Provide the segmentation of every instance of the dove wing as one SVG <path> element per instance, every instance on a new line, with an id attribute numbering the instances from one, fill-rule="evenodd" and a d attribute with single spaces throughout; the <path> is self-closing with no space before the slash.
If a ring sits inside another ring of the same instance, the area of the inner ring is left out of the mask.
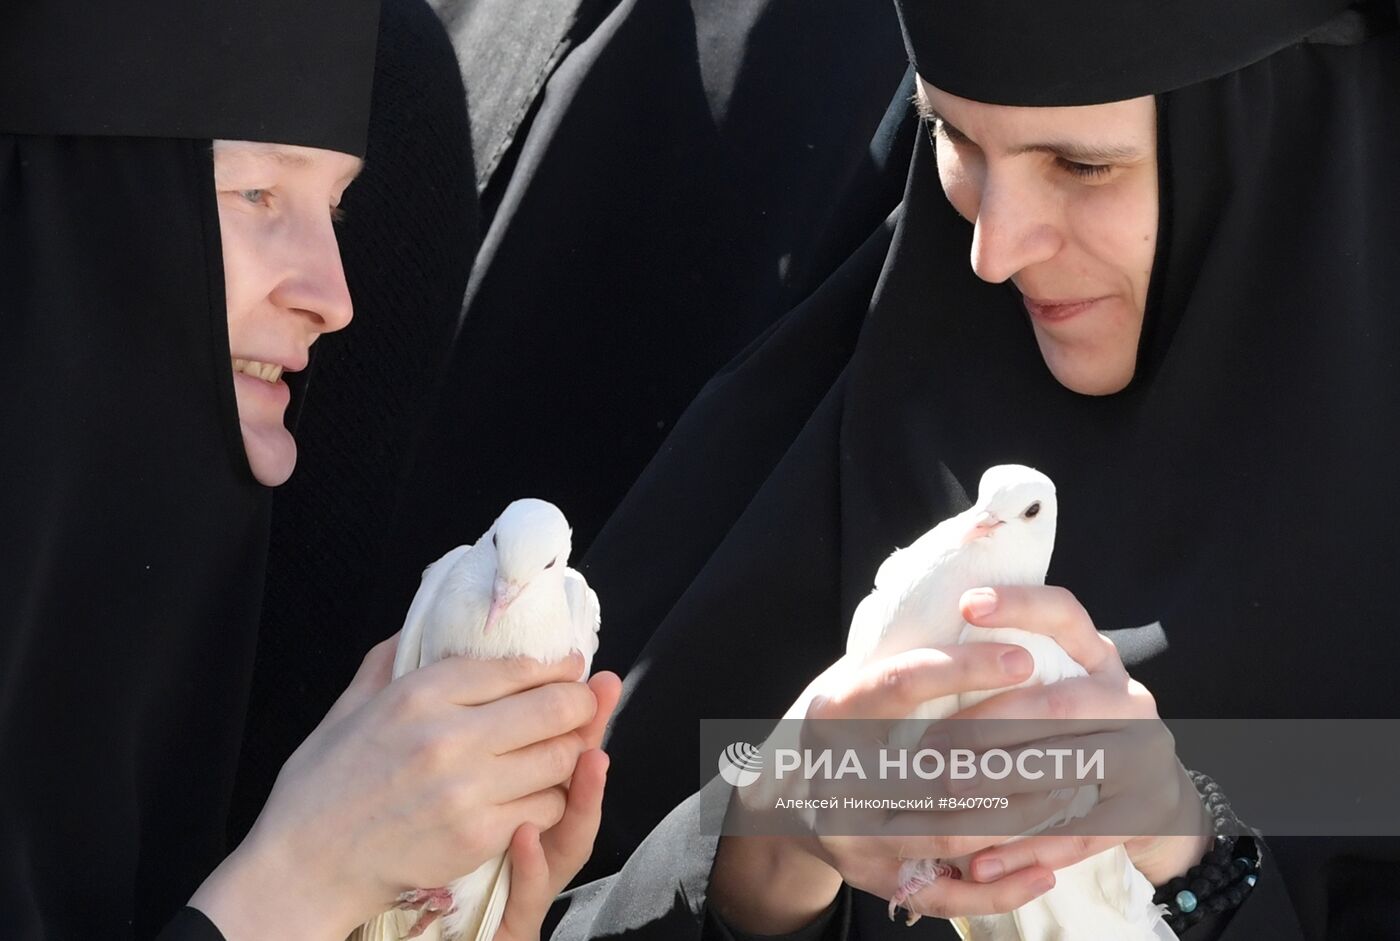
<path id="1" fill-rule="evenodd" d="M 415 913 L 398 910 L 390 910 L 376 916 L 358 928 L 349 936 L 348 941 L 402 941 L 408 934 L 416 923 L 417 917 Z"/>
<path id="2" fill-rule="evenodd" d="M 947 567 L 959 547 L 958 536 L 963 530 L 958 516 L 940 523 L 908 546 L 897 549 L 881 564 L 876 574 L 873 590 L 859 604 L 853 616 L 845 655 L 861 661 L 873 656 L 886 638 L 886 634 L 902 614 L 901 607 L 911 602 L 929 577 L 937 578 Z M 916 644 L 891 647 L 890 642 L 899 643 L 899 639 L 892 637 L 880 655 L 898 652 Z M 933 644 L 953 641 L 953 636 L 945 640 L 925 637 L 918 639 Z"/>
<path id="3" fill-rule="evenodd" d="M 886 625 L 894 614 L 893 606 L 890 602 L 891 593 L 877 588 L 860 601 L 853 615 L 847 640 L 846 657 L 858 663 L 864 662 L 874 650 L 882 636 Z"/>
<path id="4" fill-rule="evenodd" d="M 422 657 L 423 639 L 428 615 L 436 603 L 450 572 L 461 558 L 474 548 L 474 544 L 456 547 L 425 568 L 419 587 L 411 603 L 402 628 L 396 650 L 392 676 L 396 678 L 423 665 Z"/>
<path id="5" fill-rule="evenodd" d="M 588 585 L 583 575 L 572 568 L 566 568 L 564 575 L 564 586 L 571 619 L 575 645 L 583 654 L 585 662 L 582 679 L 590 674 L 593 657 L 599 647 L 599 634 L 601 616 L 600 605 L 596 594 Z"/>
<path id="6" fill-rule="evenodd" d="M 508 857 L 502 857 L 499 871 L 491 888 L 489 896 L 485 901 L 481 924 L 474 937 L 474 941 L 492 941 L 502 921 L 509 894 L 511 877 L 511 864 Z"/>

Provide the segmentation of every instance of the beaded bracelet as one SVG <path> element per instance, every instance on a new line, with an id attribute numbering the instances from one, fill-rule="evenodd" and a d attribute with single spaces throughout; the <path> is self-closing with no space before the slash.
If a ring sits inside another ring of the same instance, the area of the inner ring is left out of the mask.
<path id="1" fill-rule="evenodd" d="M 1163 918 L 1173 931 L 1179 934 L 1209 915 L 1216 914 L 1238 907 L 1256 883 L 1262 860 L 1261 844 L 1255 833 L 1238 819 L 1218 785 L 1207 776 L 1198 772 L 1188 772 L 1212 820 L 1215 833 L 1214 842 L 1199 862 L 1184 874 L 1171 880 L 1156 891 L 1153 902 L 1163 907 Z"/>

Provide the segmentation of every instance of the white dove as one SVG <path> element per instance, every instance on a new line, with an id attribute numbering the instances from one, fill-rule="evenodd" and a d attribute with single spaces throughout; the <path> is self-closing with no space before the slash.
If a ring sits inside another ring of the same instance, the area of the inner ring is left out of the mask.
<path id="1" fill-rule="evenodd" d="M 577 648 L 585 660 L 581 679 L 587 677 L 598 642 L 601 607 L 582 575 L 567 566 L 572 534 L 563 513 L 551 503 L 533 498 L 512 502 L 474 545 L 456 547 L 426 568 L 400 634 L 393 670 L 394 678 L 448 656 L 463 655 L 482 660 L 523 656 L 547 662 L 563 659 Z M 420 935 L 428 941 L 491 940 L 500 924 L 509 890 L 510 864 L 504 853 L 444 888 L 410 890 L 399 897 L 399 907 L 379 915 L 356 930 L 349 941 L 395 941 Z"/>
<path id="2" fill-rule="evenodd" d="M 942 522 L 906 548 L 896 550 L 878 569 L 874 589 L 856 609 L 848 638 L 846 657 L 857 664 L 912 649 L 982 641 L 1020 645 L 1032 655 L 1035 669 L 1021 687 L 1086 675 L 1084 669 L 1050 637 L 1016 629 L 987 629 L 969 625 L 961 618 L 959 602 L 963 592 L 981 586 L 1043 584 L 1053 550 L 1057 518 L 1056 488 L 1045 474 L 1021 465 L 990 467 L 981 478 L 976 505 Z M 1152 902 L 1153 886 L 1133 865 L 1121 845 L 1057 872 L 1057 884 L 1047 893 L 1009 914 L 953 919 L 960 936 L 971 941 L 1088 941 L 1111 937 L 1123 941 L 1172 941 L 1175 937 Z M 929 724 L 995 695 L 996 691 L 975 691 L 928 701 L 891 732 L 892 747 L 909 747 L 918 742 Z M 900 868 L 901 884 L 889 905 L 890 918 L 911 896 L 955 868 L 937 860 L 908 860 Z M 1027 835 L 1087 814 L 1097 801 L 1097 786 L 1080 787 L 1067 808 L 1023 835 Z M 919 917 L 910 913 L 909 925 Z"/>

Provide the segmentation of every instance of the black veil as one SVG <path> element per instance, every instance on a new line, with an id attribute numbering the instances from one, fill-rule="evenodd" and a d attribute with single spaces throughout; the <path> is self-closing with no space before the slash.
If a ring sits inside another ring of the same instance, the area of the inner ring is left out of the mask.
<path id="1" fill-rule="evenodd" d="M 608 746 L 614 757 L 594 874 L 613 872 L 693 786 L 700 718 L 778 716 L 809 680 L 842 652 L 849 617 L 887 553 L 966 505 L 984 467 L 1013 460 L 1042 468 L 1057 482 L 1062 512 L 1050 581 L 1075 591 L 1102 630 L 1118 634 L 1128 669 L 1155 694 L 1163 717 L 1393 717 L 1400 705 L 1380 666 L 1400 656 L 1387 575 L 1400 555 L 1400 511 L 1385 494 L 1400 470 L 1400 332 L 1392 273 L 1400 268 L 1400 33 L 1383 17 L 1363 42 L 1300 42 L 1330 11 L 1323 11 L 1278 51 L 1158 95 L 1162 222 L 1137 377 L 1122 393 L 1093 399 L 1063 389 L 1045 368 L 1013 287 L 979 282 L 966 263 L 970 230 L 943 198 L 928 140 L 917 143 L 901 213 L 752 350 L 709 383 L 590 551 L 584 568 L 609 613 L 598 664 L 628 677 Z M 1400 873 L 1394 841 L 1279 839 L 1272 850 L 1275 869 L 1233 922 L 1240 937 L 1388 936 L 1398 923 L 1390 888 Z M 687 825 L 685 804 L 631 858 L 616 884 L 637 896 L 658 882 L 666 832 Z M 883 903 L 862 897 L 853 909 L 858 937 L 884 936 Z M 598 890 L 581 894 L 573 925 L 610 911 Z M 708 858 L 684 893 L 694 912 L 703 904 Z M 1161 624 L 1145 644 L 1131 628 Z"/>
<path id="2" fill-rule="evenodd" d="M 253 481 L 239 431 L 228 343 L 222 255 L 213 181 L 212 136 L 297 143 L 362 154 L 377 3 L 282 4 L 266 1 L 240 5 L 172 3 L 92 9 L 88 19 L 59 4 L 6 5 L 0 16 L 0 439 L 0 715 L 0 910 L 6 938 L 151 937 L 224 855 L 223 826 L 243 722 L 267 545 L 270 492 Z M 295 62 L 315 62 L 318 78 L 305 80 Z"/>

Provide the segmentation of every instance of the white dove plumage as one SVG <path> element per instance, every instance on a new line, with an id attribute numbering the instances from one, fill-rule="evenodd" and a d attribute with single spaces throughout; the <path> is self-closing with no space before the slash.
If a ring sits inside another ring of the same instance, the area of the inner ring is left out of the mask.
<path id="1" fill-rule="evenodd" d="M 566 565 L 571 548 L 571 533 L 563 513 L 545 500 L 525 499 L 512 502 L 475 544 L 454 548 L 426 568 L 400 634 L 393 670 L 394 678 L 448 656 L 463 655 L 479 659 L 499 659 L 522 656 L 546 662 L 561 660 L 577 648 L 586 661 L 580 679 L 587 677 L 598 642 L 601 607 L 581 574 Z M 428 941 L 490 941 L 498 928 L 509 892 L 510 866 L 504 853 L 450 884 L 454 910 L 428 925 L 420 937 Z M 390 910 L 360 927 L 349 941 L 397 941 L 407 937 L 419 918 L 414 911 Z"/>
<path id="2" fill-rule="evenodd" d="M 848 637 L 846 658 L 856 664 L 917 648 L 986 641 L 1020 645 L 1033 656 L 1033 674 L 1021 685 L 1048 684 L 1086 673 L 1051 637 L 1015 629 L 987 629 L 969 625 L 960 617 L 959 600 L 965 591 L 982 586 L 1044 584 L 1054 543 L 1058 509 L 1054 485 L 1046 475 L 1022 465 L 1001 465 L 988 469 L 980 481 L 977 502 L 972 508 L 937 525 L 909 546 L 895 551 L 878 569 L 874 590 L 857 607 Z M 1153 888 L 1119 846 L 1059 871 L 1054 889 L 1010 914 L 953 919 L 960 936 L 971 941 L 1095 941 L 1108 937 L 1129 941 L 1170 941 L 1174 936 L 1152 902 Z M 891 747 L 915 746 L 931 723 L 993 696 L 997 691 L 976 691 L 929 701 L 891 731 Z M 1034 833 L 1087 814 L 1097 801 L 1097 786 L 1081 787 L 1065 810 L 1024 834 Z M 900 872 L 911 894 L 933 879 L 931 861 L 908 861 Z"/>

